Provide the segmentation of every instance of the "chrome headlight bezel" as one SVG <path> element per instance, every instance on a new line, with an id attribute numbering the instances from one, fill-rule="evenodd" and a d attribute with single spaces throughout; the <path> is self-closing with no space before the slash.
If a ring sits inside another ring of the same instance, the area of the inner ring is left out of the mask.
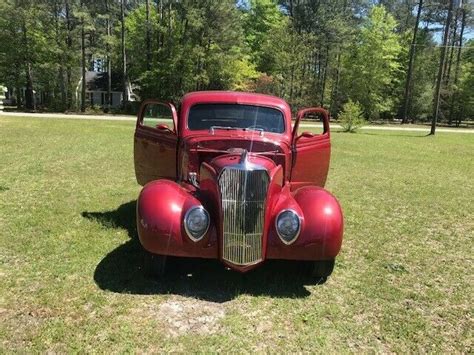
<path id="1" fill-rule="evenodd" d="M 209 214 L 206 209 L 202 206 L 194 206 L 189 209 L 188 210 L 185 215 L 183 221 L 184 228 L 188 237 L 192 240 L 192 241 L 197 242 L 203 239 L 203 238 L 207 233 L 209 229 L 210 225 L 210 218 Z M 203 213 L 207 220 L 206 228 L 200 234 L 196 234 L 190 231 L 188 224 L 189 219 L 191 215 L 194 211 L 199 211 Z"/>
<path id="2" fill-rule="evenodd" d="M 301 231 L 302 220 L 298 213 L 295 210 L 291 209 L 285 209 L 281 211 L 280 211 L 276 217 L 275 220 L 275 229 L 280 239 L 284 244 L 289 245 L 295 242 L 297 238 L 298 238 Z M 298 222 L 298 227 L 293 237 L 289 240 L 285 239 L 282 235 L 278 227 L 278 222 L 284 213 L 292 213 L 293 216 L 295 216 Z"/>

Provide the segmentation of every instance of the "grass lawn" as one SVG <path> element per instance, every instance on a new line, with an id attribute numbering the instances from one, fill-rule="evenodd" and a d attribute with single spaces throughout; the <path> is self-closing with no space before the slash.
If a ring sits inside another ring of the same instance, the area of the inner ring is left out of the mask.
<path id="1" fill-rule="evenodd" d="M 318 351 L 473 352 L 474 158 L 474 136 L 467 134 L 438 134 L 434 137 L 425 137 L 420 133 L 384 132 L 334 133 L 332 162 L 327 188 L 339 198 L 345 213 L 345 240 L 332 277 L 323 285 L 310 285 L 298 274 L 295 264 L 272 262 L 244 276 L 224 269 L 218 262 L 194 260 L 172 262 L 174 269 L 168 279 L 158 282 L 142 277 L 140 248 L 134 227 L 135 200 L 140 188 L 135 182 L 132 150 L 134 122 L 118 122 L 0 117 L 0 352 L 51 351 L 55 352 L 84 351 L 110 352 L 127 351 Z"/>

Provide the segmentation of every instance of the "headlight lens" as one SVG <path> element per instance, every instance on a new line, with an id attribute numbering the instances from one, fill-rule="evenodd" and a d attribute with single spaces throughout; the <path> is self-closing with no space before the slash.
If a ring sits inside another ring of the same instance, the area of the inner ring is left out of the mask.
<path id="1" fill-rule="evenodd" d="M 207 211 L 201 206 L 196 206 L 189 209 L 186 213 L 184 219 L 184 225 L 186 232 L 191 240 L 198 241 L 202 239 L 206 233 L 209 227 L 210 221 L 209 215 Z"/>
<path id="2" fill-rule="evenodd" d="M 300 217 L 292 210 L 285 210 L 280 212 L 276 220 L 276 229 L 279 236 L 282 241 L 286 244 L 291 244 L 298 236 L 300 231 L 301 225 Z"/>

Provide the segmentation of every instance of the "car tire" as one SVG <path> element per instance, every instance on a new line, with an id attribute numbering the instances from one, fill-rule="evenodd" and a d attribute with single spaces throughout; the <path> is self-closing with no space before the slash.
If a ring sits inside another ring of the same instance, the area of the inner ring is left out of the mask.
<path id="1" fill-rule="evenodd" d="M 313 261 L 310 265 L 310 277 L 315 280 L 318 284 L 322 284 L 326 282 L 327 278 L 332 274 L 334 268 L 335 262 L 334 258 L 331 260 Z"/>
<path id="2" fill-rule="evenodd" d="M 144 268 L 145 275 L 151 278 L 163 278 L 166 272 L 167 256 L 155 254 L 145 251 L 144 250 L 143 270 Z"/>

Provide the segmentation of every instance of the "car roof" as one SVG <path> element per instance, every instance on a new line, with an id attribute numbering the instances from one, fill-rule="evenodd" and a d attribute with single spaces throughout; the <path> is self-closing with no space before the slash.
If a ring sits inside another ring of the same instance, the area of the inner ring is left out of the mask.
<path id="1" fill-rule="evenodd" d="M 183 98 L 180 110 L 180 120 L 184 123 L 186 120 L 191 107 L 196 104 L 216 103 L 227 104 L 242 104 L 272 107 L 278 109 L 284 114 L 285 126 L 285 133 L 281 135 L 278 134 L 280 140 L 291 141 L 291 110 L 289 105 L 284 99 L 269 95 L 254 93 L 230 91 L 198 91 L 186 94 Z M 195 135 L 197 131 L 190 131 L 185 124 L 180 124 L 180 135 L 182 136 Z"/>
<path id="2" fill-rule="evenodd" d="M 192 92 L 185 95 L 182 100 L 183 105 L 188 106 L 199 103 L 211 102 L 216 103 L 227 103 L 248 104 L 279 107 L 283 109 L 289 107 L 288 103 L 284 100 L 275 96 L 256 93 L 241 92 L 233 91 L 195 91 L 197 92 Z"/>

